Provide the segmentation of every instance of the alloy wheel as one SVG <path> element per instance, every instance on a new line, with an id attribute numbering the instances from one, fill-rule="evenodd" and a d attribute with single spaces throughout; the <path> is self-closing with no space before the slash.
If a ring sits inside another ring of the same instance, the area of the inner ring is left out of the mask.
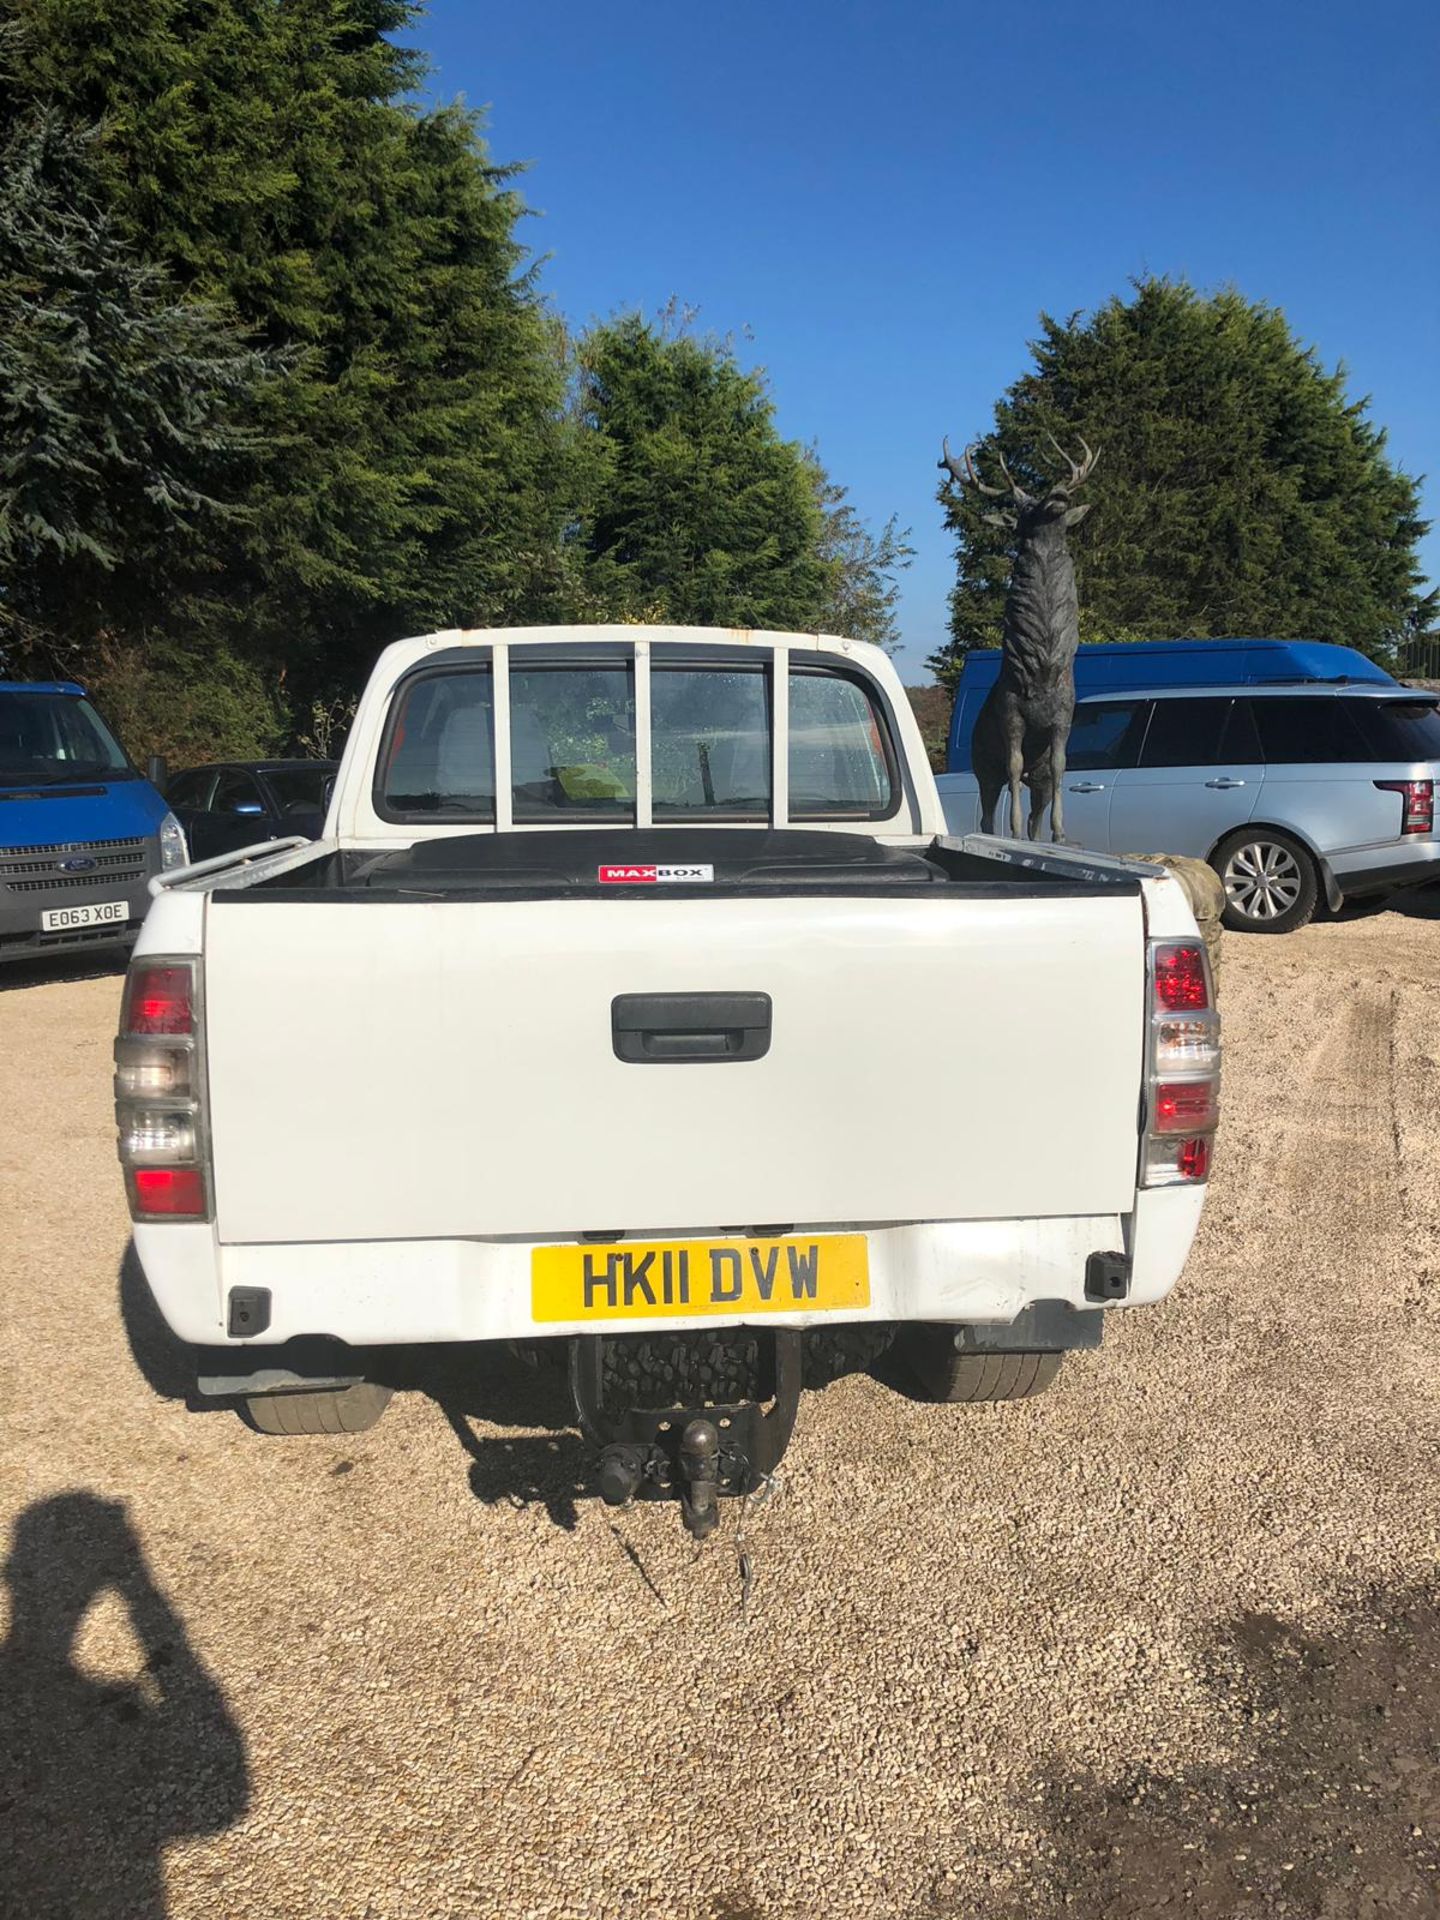
<path id="1" fill-rule="evenodd" d="M 1257 921 L 1272 921 L 1293 908 L 1301 894 L 1303 878 L 1298 861 L 1285 845 L 1265 840 L 1256 840 L 1239 844 L 1229 856 L 1222 876 L 1227 895 L 1233 907 L 1248 918 Z"/>

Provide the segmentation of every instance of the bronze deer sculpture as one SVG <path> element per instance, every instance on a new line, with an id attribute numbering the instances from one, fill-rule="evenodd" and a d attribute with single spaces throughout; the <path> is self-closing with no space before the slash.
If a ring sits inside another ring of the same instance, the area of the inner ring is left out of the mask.
<path id="1" fill-rule="evenodd" d="M 1017 549 L 1004 611 L 1001 670 L 977 717 L 971 761 L 980 789 L 980 830 L 991 833 L 1000 793 L 1009 785 L 1011 837 L 1022 836 L 1021 785 L 1029 787 L 1028 838 L 1037 839 L 1046 808 L 1050 808 L 1052 841 L 1063 842 L 1063 779 L 1075 698 L 1073 662 L 1078 642 L 1078 605 L 1073 564 L 1067 548 L 1067 532 L 1089 512 L 1089 504 L 1072 505 L 1072 496 L 1093 472 L 1097 456 L 1082 439 L 1084 459 L 1079 464 L 1046 435 L 1070 471 L 1037 499 L 1018 486 L 1000 454 L 996 456 L 1006 487 L 984 485 L 975 470 L 973 446 L 956 462 L 945 439 L 941 465 L 961 487 L 968 485 L 986 497 L 1009 497 L 1012 511 L 986 514 L 987 521 L 1015 531 Z"/>

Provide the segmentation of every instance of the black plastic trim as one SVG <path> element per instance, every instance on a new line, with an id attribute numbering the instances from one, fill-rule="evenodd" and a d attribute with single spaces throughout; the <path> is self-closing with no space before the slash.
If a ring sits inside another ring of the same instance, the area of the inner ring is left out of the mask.
<path id="1" fill-rule="evenodd" d="M 409 902 L 472 904 L 482 900 L 489 904 L 560 900 L 602 901 L 612 899 L 684 902 L 689 906 L 715 900 L 766 898 L 907 898 L 953 901 L 958 895 L 977 900 L 1094 898 L 1115 895 L 1139 895 L 1139 881 L 1026 882 L 955 882 L 932 884 L 889 883 L 883 889 L 854 882 L 830 884 L 746 884 L 679 886 L 560 886 L 457 890 L 436 888 L 298 888 L 265 892 L 258 887 L 213 890 L 207 897 L 212 907 L 256 906 L 276 902 L 303 904 L 401 904 Z"/>
<path id="2" fill-rule="evenodd" d="M 227 1309 L 227 1333 L 232 1338 L 248 1338 L 262 1336 L 270 1327 L 272 1300 L 271 1290 L 263 1287 L 233 1287 L 229 1290 Z"/>
<path id="3" fill-rule="evenodd" d="M 1105 1303 L 1123 1300 L 1128 1296 L 1131 1281 L 1132 1263 L 1130 1256 L 1120 1251 L 1096 1251 L 1089 1256 L 1086 1263 L 1084 1291 L 1088 1300 Z"/>
<path id="4" fill-rule="evenodd" d="M 768 1053 L 771 1041 L 772 1001 L 764 992 L 730 993 L 718 992 L 619 994 L 612 1001 L 612 1047 L 617 1058 L 632 1065 L 721 1064 L 760 1060 Z"/>

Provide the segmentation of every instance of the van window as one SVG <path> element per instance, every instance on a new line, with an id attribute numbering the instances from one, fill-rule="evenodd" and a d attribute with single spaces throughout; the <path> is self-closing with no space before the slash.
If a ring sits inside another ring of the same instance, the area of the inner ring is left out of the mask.
<path id="1" fill-rule="evenodd" d="M 78 696 L 20 690 L 0 693 L 0 782 L 57 782 L 95 776 L 131 776 L 131 770 L 123 752 L 88 701 Z"/>
<path id="2" fill-rule="evenodd" d="M 1134 766 L 1150 703 L 1146 701 L 1087 701 L 1077 705 L 1066 752 L 1067 768 L 1075 771 L 1120 769 Z"/>

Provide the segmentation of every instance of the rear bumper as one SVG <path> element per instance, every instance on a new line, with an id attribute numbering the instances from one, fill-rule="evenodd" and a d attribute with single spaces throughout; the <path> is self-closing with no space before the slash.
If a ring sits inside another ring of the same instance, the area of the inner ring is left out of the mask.
<path id="1" fill-rule="evenodd" d="M 306 1336 L 326 1336 L 357 1346 L 466 1342 L 637 1330 L 637 1322 L 623 1320 L 536 1324 L 530 1310 L 531 1240 L 451 1240 L 221 1246 L 209 1224 L 136 1224 L 135 1247 L 162 1314 L 177 1337 L 199 1346 L 264 1347 Z M 1060 1299 L 1083 1311 L 1102 1310 L 1085 1296 L 1086 1261 L 1094 1251 L 1124 1250 L 1132 1259 L 1128 1306 L 1163 1299 L 1179 1277 L 1199 1220 L 1205 1189 L 1175 1187 L 1138 1194 L 1132 1215 L 910 1224 L 868 1231 L 872 1304 L 865 1311 L 766 1314 L 764 1324 L 806 1327 L 841 1321 L 1007 1323 L 1032 1303 Z M 265 1288 L 271 1295 L 271 1319 L 262 1341 L 232 1339 L 226 1331 L 228 1294 L 234 1287 Z M 718 1325 L 715 1319 L 678 1316 L 641 1322 L 647 1334 Z"/>
<path id="2" fill-rule="evenodd" d="M 1426 883 L 1440 879 L 1440 839 L 1417 839 L 1408 844 L 1391 842 L 1382 847 L 1371 847 L 1327 856 L 1328 864 L 1342 893 L 1348 896 Z"/>

